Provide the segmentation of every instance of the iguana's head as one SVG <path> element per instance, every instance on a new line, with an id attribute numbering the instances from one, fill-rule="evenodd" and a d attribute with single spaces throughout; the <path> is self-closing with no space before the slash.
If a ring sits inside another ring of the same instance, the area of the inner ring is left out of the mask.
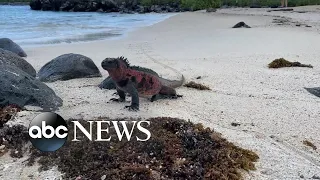
<path id="1" fill-rule="evenodd" d="M 124 69 L 129 68 L 130 65 L 129 64 L 126 58 L 125 58 L 121 56 L 122 57 L 114 58 L 107 58 L 103 60 L 101 64 L 102 68 L 108 71 L 111 71 L 117 69 Z"/>

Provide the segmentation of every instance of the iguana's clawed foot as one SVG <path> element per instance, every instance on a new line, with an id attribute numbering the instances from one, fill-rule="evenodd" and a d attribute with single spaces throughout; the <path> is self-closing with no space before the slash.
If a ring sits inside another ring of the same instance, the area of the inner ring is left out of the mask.
<path id="1" fill-rule="evenodd" d="M 173 98 L 175 99 L 183 97 L 183 95 L 178 95 L 178 94 Z"/>
<path id="2" fill-rule="evenodd" d="M 127 107 L 129 111 L 139 111 L 139 106 L 135 105 L 131 105 L 129 106 L 125 106 L 126 109 Z"/>
<path id="3" fill-rule="evenodd" d="M 176 95 L 174 96 L 168 96 L 165 98 L 170 99 L 177 99 L 184 96 L 180 95 Z"/>
<path id="4" fill-rule="evenodd" d="M 119 102 L 124 102 L 125 100 L 126 99 L 116 98 L 111 98 L 110 101 Z"/>
<path id="5" fill-rule="evenodd" d="M 120 95 L 118 94 L 120 93 L 116 92 L 111 95 L 115 96 Z M 126 95 L 129 97 L 131 97 L 131 95 L 129 94 Z"/>

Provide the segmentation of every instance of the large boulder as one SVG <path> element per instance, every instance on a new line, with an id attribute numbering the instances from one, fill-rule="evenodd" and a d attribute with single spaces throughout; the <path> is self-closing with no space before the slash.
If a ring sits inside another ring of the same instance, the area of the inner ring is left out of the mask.
<path id="1" fill-rule="evenodd" d="M 68 53 L 70 54 L 65 54 L 57 57 L 46 64 L 42 67 L 38 73 L 38 76 L 41 81 L 51 82 L 59 80 L 66 80 L 78 78 L 80 78 L 101 77 L 101 73 L 97 67 L 91 59 L 85 56 L 78 54 Z"/>
<path id="2" fill-rule="evenodd" d="M 62 99 L 57 96 L 54 91 L 45 84 L 21 70 L 21 69 L 14 66 L 2 64 L 0 67 L 0 106 L 5 106 L 11 104 L 15 104 L 21 107 L 28 105 L 36 106 L 40 107 L 45 110 L 55 110 L 62 105 Z"/>
<path id="3" fill-rule="evenodd" d="M 0 48 L 0 65 L 5 64 L 6 64 L 18 67 L 19 68 L 24 71 L 30 75 L 34 77 L 36 76 L 36 71 L 32 66 L 31 64 L 30 64 L 24 59 L 14 53 L 11 52 Z"/>
<path id="4" fill-rule="evenodd" d="M 27 55 L 21 47 L 10 39 L 8 38 L 0 38 L 0 48 L 10 51 L 22 57 L 27 57 Z"/>

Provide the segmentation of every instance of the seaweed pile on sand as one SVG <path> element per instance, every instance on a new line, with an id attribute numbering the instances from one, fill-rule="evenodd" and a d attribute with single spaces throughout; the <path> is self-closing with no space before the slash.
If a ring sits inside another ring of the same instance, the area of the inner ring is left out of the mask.
<path id="1" fill-rule="evenodd" d="M 28 140 L 27 128 L 21 125 L 16 125 L 10 126 L 6 124 L 9 121 L 16 115 L 16 113 L 20 111 L 20 108 L 16 106 L 10 106 L 12 105 L 1 108 L 0 109 L 0 156 L 3 156 L 2 155 L 10 150 L 10 154 L 12 157 L 16 157 L 18 158 L 22 157 L 25 150 L 24 148 Z"/>
<path id="2" fill-rule="evenodd" d="M 302 64 L 299 62 L 291 62 L 283 58 L 278 58 L 280 59 L 276 59 L 270 63 L 268 65 L 269 68 L 276 68 L 291 67 L 304 67 L 313 68 L 313 66 L 309 64 L 310 65 Z"/>
<path id="3" fill-rule="evenodd" d="M 191 81 L 189 82 L 185 84 L 184 83 L 184 87 L 192 88 L 200 90 L 211 90 L 208 86 L 194 82 L 195 81 Z"/>
<path id="4" fill-rule="evenodd" d="M 305 145 L 310 147 L 314 150 L 317 150 L 317 148 L 313 143 L 308 140 L 304 140 L 303 143 Z"/>
<path id="5" fill-rule="evenodd" d="M 120 142 L 110 126 L 109 136 L 105 132 L 106 138 L 111 137 L 111 141 L 105 142 L 89 141 L 84 135 L 77 133 L 77 137 L 82 141 L 72 142 L 73 135 L 73 127 L 69 129 L 68 140 L 64 146 L 55 152 L 48 153 L 44 153 L 32 148 L 28 164 L 31 165 L 36 161 L 41 165 L 40 170 L 47 170 L 56 165 L 64 175 L 63 179 L 106 179 L 110 180 L 127 179 L 203 179 L 224 179 L 235 180 L 243 178 L 241 172 L 255 169 L 254 163 L 259 159 L 258 155 L 250 150 L 246 150 L 236 146 L 220 136 L 220 134 L 208 128 L 204 128 L 201 124 L 195 124 L 180 119 L 160 117 L 148 119 L 150 126 L 145 126 L 151 133 L 151 138 L 144 142 L 136 141 L 136 136 L 142 139 L 147 136 L 134 128 L 132 136 L 134 138 L 129 142 L 125 137 Z M 79 121 L 88 131 L 89 127 L 89 123 L 80 119 Z M 100 118 L 106 121 L 117 121 L 121 119 L 112 120 L 105 118 Z M 69 127 L 72 125 L 69 120 Z"/>
<path id="6" fill-rule="evenodd" d="M 10 106 L 6 106 L 2 108 L 0 108 L 0 128 L 3 127 L 4 124 L 14 118 L 14 117 L 17 113 L 18 112 L 21 110 L 20 108 L 14 105 L 8 105 Z"/>

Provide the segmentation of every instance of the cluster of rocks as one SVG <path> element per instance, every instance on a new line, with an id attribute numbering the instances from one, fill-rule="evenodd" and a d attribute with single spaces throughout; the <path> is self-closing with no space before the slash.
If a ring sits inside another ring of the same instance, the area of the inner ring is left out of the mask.
<path id="1" fill-rule="evenodd" d="M 46 85 L 40 81 L 36 79 L 36 70 L 24 59 L 21 57 L 26 57 L 27 55 L 22 49 L 22 48 L 11 40 L 7 38 L 2 38 L 0 41 L 0 100 L 0 106 L 5 106 L 14 104 L 20 107 L 24 107 L 26 105 L 38 106 L 46 110 L 50 110 L 55 109 L 62 105 L 62 100 L 57 96 L 53 90 Z"/>
<path id="2" fill-rule="evenodd" d="M 133 13 L 145 13 L 154 12 L 158 13 L 173 12 L 189 11 L 193 9 L 186 8 L 182 8 L 179 1 L 163 5 L 143 5 L 137 0 L 90 0 L 86 1 L 78 0 L 30 0 L 30 6 L 32 10 L 55 11 L 59 11 L 82 12 L 110 12 Z"/>
<path id="3" fill-rule="evenodd" d="M 59 56 L 43 66 L 37 74 L 36 71 L 22 56 L 26 57 L 27 55 L 22 49 L 22 48 L 11 40 L 3 37 L 0 41 L 0 108 L 9 105 L 15 105 L 22 107 L 28 105 L 40 107 L 44 110 L 55 110 L 63 105 L 63 100 L 57 96 L 55 92 L 43 82 L 51 82 L 59 80 L 67 80 L 77 78 L 102 77 L 100 71 L 91 59 L 82 55 L 69 53 Z"/>

